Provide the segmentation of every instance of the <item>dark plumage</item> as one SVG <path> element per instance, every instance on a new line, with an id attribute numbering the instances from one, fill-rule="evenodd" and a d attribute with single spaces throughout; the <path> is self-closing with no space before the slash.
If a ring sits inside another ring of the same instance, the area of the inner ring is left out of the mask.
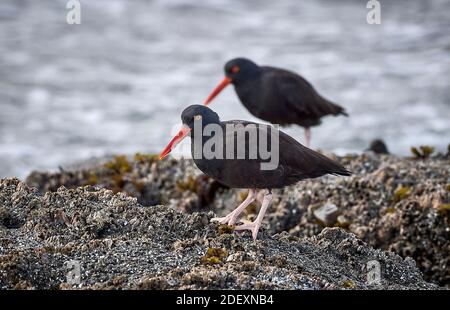
<path id="1" fill-rule="evenodd" d="M 243 104 L 252 114 L 261 119 L 272 123 L 285 126 L 287 125 L 296 124 L 305 128 L 306 142 L 309 145 L 310 136 L 309 127 L 320 125 L 322 117 L 329 115 L 337 116 L 342 115 L 348 116 L 344 108 L 326 99 L 319 94 L 310 83 L 298 74 L 282 69 L 266 66 L 259 66 L 250 60 L 243 58 L 237 58 L 226 62 L 224 69 L 226 78 L 206 100 L 205 104 L 209 103 L 227 84 L 232 83 L 239 98 Z"/>
<path id="2" fill-rule="evenodd" d="M 371 151 L 372 151 L 376 154 L 389 154 L 388 148 L 387 147 L 383 140 L 379 139 L 374 139 L 370 144 L 369 148 L 366 150 Z"/>
<path id="3" fill-rule="evenodd" d="M 315 178 L 327 174 L 342 175 L 347 176 L 351 173 L 337 162 L 304 146 L 288 135 L 278 130 L 279 144 L 274 144 L 275 149 L 271 150 L 272 156 L 279 155 L 278 165 L 272 170 L 261 170 L 261 163 L 269 162 L 270 158 L 263 159 L 260 153 L 261 137 L 264 133 L 268 138 L 267 145 L 271 145 L 272 139 L 270 133 L 276 129 L 268 125 L 238 120 L 221 122 L 217 114 L 207 107 L 199 105 L 193 105 L 184 110 L 181 117 L 183 124 L 182 129 L 163 152 L 161 158 L 167 155 L 178 142 L 190 133 L 191 137 L 191 150 L 194 161 L 198 168 L 207 175 L 232 188 L 246 188 L 251 189 L 249 194 L 250 200 L 247 200 L 227 217 L 215 219 L 222 223 L 234 224 L 239 214 L 254 198 L 254 192 L 259 189 L 270 189 L 267 195 L 265 209 L 271 198 L 270 190 L 274 188 L 280 188 L 308 178 Z M 206 125 L 212 125 L 222 129 L 223 137 L 219 145 L 215 145 L 214 149 L 220 157 L 208 159 L 203 155 L 199 157 L 195 150 L 195 141 L 201 141 L 202 151 L 213 136 L 203 133 Z M 243 159 L 237 159 L 238 151 L 237 143 L 232 144 L 231 141 L 236 141 L 236 136 L 243 133 L 245 137 L 245 155 Z M 251 229 L 255 238 L 265 211 L 262 207 L 259 219 L 250 226 L 240 226 L 236 229 Z M 257 139 L 252 139 L 249 133 L 244 133 L 250 124 L 259 130 Z M 234 144 L 232 155 L 230 159 L 226 159 L 227 147 Z M 258 155 L 253 159 L 249 159 L 253 149 Z M 240 125 L 240 127 L 233 127 L 236 131 L 230 130 L 230 125 Z M 202 131 L 195 130 L 196 121 L 198 126 Z"/>

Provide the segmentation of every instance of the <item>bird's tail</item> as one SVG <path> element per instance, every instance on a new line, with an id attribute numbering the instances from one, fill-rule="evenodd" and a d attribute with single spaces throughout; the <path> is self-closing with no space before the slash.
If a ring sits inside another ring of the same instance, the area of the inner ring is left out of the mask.
<path id="1" fill-rule="evenodd" d="M 336 175 L 348 176 L 352 175 L 352 172 L 351 172 L 343 167 L 341 166 L 342 167 L 338 167 L 340 168 L 332 172 L 331 173 L 331 174 Z"/>
<path id="2" fill-rule="evenodd" d="M 345 111 L 346 110 L 342 108 L 342 111 L 339 112 L 340 115 L 345 115 L 343 116 L 349 117 L 349 114 Z"/>
<path id="3" fill-rule="evenodd" d="M 343 115 L 347 117 L 349 116 L 348 114 L 343 107 L 337 104 L 326 99 L 322 98 L 325 101 L 326 105 L 326 109 L 329 115 L 330 114 L 335 116 L 339 115 Z"/>
<path id="4" fill-rule="evenodd" d="M 353 173 L 348 170 L 336 160 L 334 160 L 318 152 L 310 150 L 313 152 L 309 152 L 309 156 L 311 157 L 312 161 L 315 165 L 315 167 L 313 170 L 318 174 L 315 177 L 327 174 L 346 176 L 349 176 Z M 311 175 L 314 175 L 314 172 L 310 171 Z"/>
<path id="5" fill-rule="evenodd" d="M 349 116 L 348 114 L 343 107 L 338 105 L 334 103 L 330 103 L 332 102 L 329 103 L 333 106 L 334 113 L 331 113 L 336 116 L 339 115 L 343 115 L 347 117 Z"/>
<path id="6" fill-rule="evenodd" d="M 321 155 L 327 159 L 322 162 L 322 163 L 324 171 L 329 174 L 336 175 L 346 176 L 350 176 L 352 173 L 343 166 L 337 161 L 330 158 L 324 155 Z"/>

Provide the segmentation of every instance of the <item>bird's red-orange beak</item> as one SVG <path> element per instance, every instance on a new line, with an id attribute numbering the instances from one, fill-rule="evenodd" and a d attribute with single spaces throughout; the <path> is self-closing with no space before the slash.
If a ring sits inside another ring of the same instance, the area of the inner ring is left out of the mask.
<path id="1" fill-rule="evenodd" d="M 225 77 L 223 80 L 214 90 L 208 97 L 205 101 L 204 104 L 204 105 L 208 105 L 225 87 L 231 83 L 232 79 L 228 77 Z"/>
<path id="2" fill-rule="evenodd" d="M 175 148 L 177 144 L 181 142 L 189 133 L 191 129 L 186 125 L 183 124 L 181 128 L 174 138 L 172 138 L 172 139 L 160 155 L 159 158 L 161 160 L 169 154 L 173 148 Z"/>

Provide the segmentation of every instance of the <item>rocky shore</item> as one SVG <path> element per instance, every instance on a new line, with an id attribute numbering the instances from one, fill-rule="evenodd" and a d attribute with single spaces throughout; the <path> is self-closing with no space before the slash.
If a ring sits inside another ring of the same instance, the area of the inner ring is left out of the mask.
<path id="1" fill-rule="evenodd" d="M 211 217 L 229 212 L 246 194 L 245 190 L 230 189 L 203 175 L 190 160 L 159 160 L 153 155 L 117 156 L 91 163 L 62 169 L 58 172 L 33 172 L 24 183 L 16 179 L 3 179 L 0 184 L 0 288 L 153 288 L 157 289 L 200 288 L 353 289 L 434 289 L 450 285 L 450 159 L 448 155 L 422 156 L 407 158 L 368 153 L 338 158 L 353 174 L 350 178 L 326 177 L 302 182 L 282 190 L 277 190 L 257 241 L 253 241 L 247 232 L 237 236 L 230 227 L 209 223 Z M 76 261 L 80 267 L 80 284 L 67 283 L 69 261 Z M 379 262 L 381 282 L 368 281 L 368 267 L 372 261 Z M 258 202 L 248 208 L 245 217 L 249 220 L 254 218 L 259 206 Z"/>

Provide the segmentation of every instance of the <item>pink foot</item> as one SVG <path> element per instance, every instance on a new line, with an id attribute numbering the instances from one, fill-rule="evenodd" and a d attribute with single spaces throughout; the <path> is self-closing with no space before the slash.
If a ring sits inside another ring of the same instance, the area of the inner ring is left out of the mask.
<path id="1" fill-rule="evenodd" d="M 239 216 L 247 206 L 255 200 L 256 196 L 256 190 L 254 189 L 250 189 L 247 198 L 233 211 L 224 217 L 216 217 L 211 219 L 210 221 L 213 222 L 217 222 L 221 224 L 227 224 L 231 226 L 235 224 Z"/>
<path id="2" fill-rule="evenodd" d="M 250 230 L 252 233 L 253 240 L 256 240 L 258 232 L 267 209 L 272 199 L 272 195 L 270 191 L 269 192 L 269 193 L 265 195 L 262 203 L 261 210 L 260 210 L 258 215 L 254 222 L 246 223 L 243 224 L 235 227 L 235 231 L 242 230 Z"/>
<path id="3" fill-rule="evenodd" d="M 238 215 L 237 215 L 233 212 L 230 213 L 224 217 L 216 217 L 211 219 L 210 221 L 213 222 L 217 222 L 221 224 L 226 224 L 230 225 L 230 226 L 235 224 L 236 220 Z"/>
<path id="4" fill-rule="evenodd" d="M 256 240 L 257 236 L 260 226 L 261 225 L 256 222 L 249 222 L 251 223 L 246 223 L 235 227 L 235 230 L 249 230 L 252 232 L 252 236 L 253 240 Z"/>

